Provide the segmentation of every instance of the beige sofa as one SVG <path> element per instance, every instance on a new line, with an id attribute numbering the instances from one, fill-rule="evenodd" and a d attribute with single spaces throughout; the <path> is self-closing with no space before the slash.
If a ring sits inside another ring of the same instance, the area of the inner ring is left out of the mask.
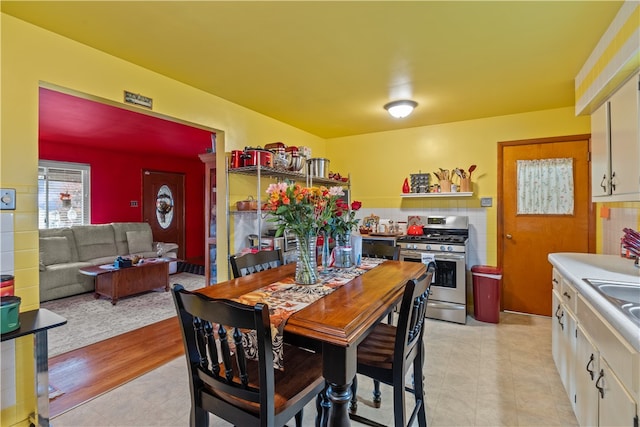
<path id="1" fill-rule="evenodd" d="M 95 265 L 112 264 L 117 256 L 138 255 L 144 257 L 157 257 L 157 248 L 158 242 L 154 242 L 149 223 L 121 222 L 108 224 L 75 226 L 69 228 L 47 229 L 39 230 L 40 258 L 40 302 L 46 301 L 92 291 L 94 290 L 94 278 L 79 273 L 79 268 Z M 176 258 L 178 245 L 173 243 L 162 243 L 164 250 L 164 257 Z M 173 270 L 175 273 L 175 262 Z"/>

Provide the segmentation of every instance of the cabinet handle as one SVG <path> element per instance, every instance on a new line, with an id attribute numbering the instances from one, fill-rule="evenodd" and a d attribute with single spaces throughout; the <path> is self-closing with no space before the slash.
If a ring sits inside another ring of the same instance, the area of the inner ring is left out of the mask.
<path id="1" fill-rule="evenodd" d="M 594 354 L 592 353 L 588 362 L 586 366 L 586 369 L 590 376 L 591 380 L 595 379 L 594 378 L 594 372 L 590 367 L 594 362 L 595 361 Z"/>
<path id="2" fill-rule="evenodd" d="M 567 299 L 571 299 L 571 295 L 569 294 L 565 291 L 563 294 L 563 297 L 564 295 Z"/>
<path id="3" fill-rule="evenodd" d="M 598 379 L 596 381 L 595 387 L 597 388 L 600 394 L 601 398 L 604 398 L 604 387 L 599 385 L 601 380 L 604 382 L 603 378 L 604 376 L 604 372 L 601 368 Z"/>
<path id="4" fill-rule="evenodd" d="M 556 318 L 557 318 L 562 330 L 564 330 L 564 325 L 562 322 L 562 317 L 564 316 L 564 312 L 562 311 L 559 315 L 558 312 L 561 311 L 561 304 L 559 304 L 555 314 Z"/>
<path id="5" fill-rule="evenodd" d="M 600 184 L 605 194 L 606 192 L 607 194 L 607 188 L 606 183 L 607 185 L 607 179 L 606 175 L 607 174 L 603 175 L 603 178 Z"/>
<path id="6" fill-rule="evenodd" d="M 557 279 L 554 278 L 552 279 L 553 283 L 557 283 L 555 284 L 559 283 Z"/>
<path id="7" fill-rule="evenodd" d="M 615 172 L 612 172 L 611 181 L 610 179 L 612 192 L 615 192 L 616 187 L 615 178 Z"/>

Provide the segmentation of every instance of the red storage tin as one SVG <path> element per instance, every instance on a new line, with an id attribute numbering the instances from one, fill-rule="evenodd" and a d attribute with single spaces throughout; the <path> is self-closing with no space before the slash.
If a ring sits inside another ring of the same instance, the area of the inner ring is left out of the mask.
<path id="1" fill-rule="evenodd" d="M 0 275 L 0 296 L 14 296 L 14 275 Z"/>

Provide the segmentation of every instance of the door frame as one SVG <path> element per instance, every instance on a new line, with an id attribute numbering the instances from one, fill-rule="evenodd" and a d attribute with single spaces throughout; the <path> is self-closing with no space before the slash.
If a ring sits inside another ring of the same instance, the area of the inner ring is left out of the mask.
<path id="1" fill-rule="evenodd" d="M 592 200 L 591 183 L 591 169 L 590 165 L 591 161 L 591 134 L 579 134 L 564 136 L 527 139 L 523 140 L 501 141 L 498 142 L 497 177 L 498 186 L 497 191 L 497 254 L 498 266 L 504 269 L 504 264 L 503 260 L 504 252 L 503 248 L 504 240 L 504 199 L 503 152 L 505 147 L 521 145 L 525 145 L 568 142 L 575 141 L 588 140 L 589 146 L 589 172 L 588 193 L 589 200 Z M 589 253 L 595 253 L 596 247 L 596 228 L 595 207 L 596 203 L 591 202 L 588 211 L 588 247 Z M 500 297 L 500 309 L 503 310 L 504 299 Z M 502 297 L 502 288 L 499 293 Z"/>

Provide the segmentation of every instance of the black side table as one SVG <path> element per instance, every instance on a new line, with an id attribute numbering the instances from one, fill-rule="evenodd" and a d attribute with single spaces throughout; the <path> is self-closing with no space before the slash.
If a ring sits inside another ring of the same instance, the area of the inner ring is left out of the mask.
<path id="1" fill-rule="evenodd" d="M 19 314 L 20 324 L 20 328 L 8 333 L 1 334 L 1 342 L 14 339 L 31 334 L 34 334 L 34 354 L 36 373 L 35 379 L 36 383 L 37 403 L 37 419 L 35 414 L 31 415 L 31 423 L 40 427 L 49 427 L 49 389 L 48 366 L 48 345 L 47 330 L 53 328 L 61 326 L 67 323 L 66 319 L 46 309 L 36 309 Z"/>

